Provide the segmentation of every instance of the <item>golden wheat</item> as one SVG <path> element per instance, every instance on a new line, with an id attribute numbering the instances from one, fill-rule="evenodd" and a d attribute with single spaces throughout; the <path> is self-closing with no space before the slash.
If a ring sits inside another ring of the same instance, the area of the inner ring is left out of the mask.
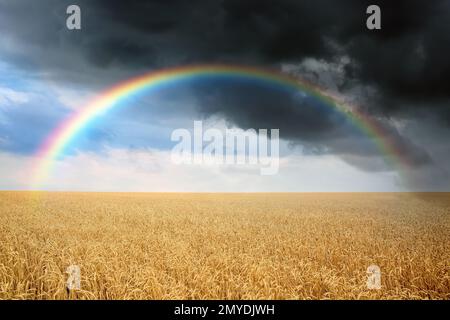
<path id="1" fill-rule="evenodd" d="M 404 194 L 398 193 L 346 194 L 227 194 L 62 193 L 1 192 L 0 197 L 0 299 L 284 299 L 450 299 L 450 194 Z M 74 264 L 81 268 L 81 289 L 66 293 L 67 267 Z M 366 284 L 367 267 L 376 263 L 381 269 L 382 289 L 369 291 Z"/>

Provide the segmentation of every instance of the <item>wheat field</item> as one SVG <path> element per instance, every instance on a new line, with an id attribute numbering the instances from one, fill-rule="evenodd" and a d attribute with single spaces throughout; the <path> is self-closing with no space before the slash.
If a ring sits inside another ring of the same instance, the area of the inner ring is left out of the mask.
<path id="1" fill-rule="evenodd" d="M 0 192 L 0 299 L 450 299 L 450 194 L 366 193 L 276 194 L 98 193 L 50 193 Z M 81 290 L 66 290 L 66 268 L 76 264 L 81 270 Z M 377 264 L 381 270 L 381 290 L 367 289 L 367 266 Z"/>

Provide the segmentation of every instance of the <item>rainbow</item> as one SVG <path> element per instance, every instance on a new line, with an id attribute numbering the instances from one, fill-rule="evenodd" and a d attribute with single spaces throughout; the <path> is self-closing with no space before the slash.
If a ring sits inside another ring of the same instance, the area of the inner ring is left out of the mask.
<path id="1" fill-rule="evenodd" d="M 408 164 L 408 159 L 402 156 L 401 148 L 396 147 L 395 142 L 377 121 L 353 106 L 344 103 L 335 95 L 326 92 L 319 87 L 308 82 L 276 71 L 253 67 L 215 64 L 216 65 L 192 65 L 159 70 L 148 73 L 122 82 L 105 91 L 90 102 L 71 115 L 56 128 L 47 138 L 37 151 L 37 163 L 32 173 L 32 189 L 37 189 L 43 184 L 50 173 L 53 165 L 57 158 L 74 139 L 90 122 L 116 106 L 123 99 L 144 90 L 156 90 L 161 87 L 176 82 L 209 77 L 232 77 L 264 81 L 272 84 L 297 90 L 314 97 L 325 103 L 330 108 L 344 115 L 356 127 L 364 134 L 371 138 L 388 161 Z"/>

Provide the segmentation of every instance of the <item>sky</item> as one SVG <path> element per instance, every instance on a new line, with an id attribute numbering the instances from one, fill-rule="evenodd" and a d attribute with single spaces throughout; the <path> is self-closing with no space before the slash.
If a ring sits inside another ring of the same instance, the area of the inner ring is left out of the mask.
<path id="1" fill-rule="evenodd" d="M 312 83 L 356 106 L 384 129 L 409 163 L 408 167 L 390 163 L 371 138 L 350 124 L 345 118 L 303 92 L 272 86 L 255 81 L 213 79 L 173 84 L 155 92 L 145 92 L 128 98 L 118 107 L 92 122 L 54 162 L 50 175 L 38 188 L 46 190 L 127 191 L 218 191 L 235 192 L 284 191 L 450 191 L 450 40 L 450 0 L 406 1 L 323 0 L 309 1 L 224 0 L 174 1 L 0 0 L 0 186 L 1 190 L 28 190 L 39 158 L 37 151 L 45 139 L 62 122 L 113 85 L 145 73 L 186 65 L 215 63 L 266 68 Z M 170 139 L 172 131 L 178 128 L 192 129 L 195 120 L 201 120 L 210 128 L 280 129 L 280 165 L 278 175 L 262 176 L 258 167 L 247 165 L 174 164 L 170 155 L 175 143 Z M 67 30 L 66 7 L 76 3 L 81 9 L 81 30 Z M 381 9 L 381 30 L 367 30 L 366 7 L 376 3 Z"/>

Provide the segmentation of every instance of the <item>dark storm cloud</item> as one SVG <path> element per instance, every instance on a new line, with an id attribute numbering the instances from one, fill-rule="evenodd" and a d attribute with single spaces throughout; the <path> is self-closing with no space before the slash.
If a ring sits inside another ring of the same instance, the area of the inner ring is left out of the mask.
<path id="1" fill-rule="evenodd" d="M 332 109 L 328 104 L 292 90 L 273 88 L 266 84 L 242 83 L 235 81 L 231 82 L 212 80 L 205 83 L 195 84 L 193 89 L 199 98 L 200 111 L 206 116 L 217 115 L 230 120 L 243 129 L 258 128 L 280 128 L 280 133 L 284 139 L 288 140 L 295 144 L 301 144 L 313 153 L 328 153 L 340 155 L 344 159 L 365 170 L 374 171 L 386 169 L 386 164 L 377 160 L 372 161 L 368 158 L 377 158 L 380 154 L 379 146 L 372 141 L 361 128 L 356 127 L 345 115 Z M 394 149 L 406 159 L 412 167 L 419 167 L 433 162 L 429 154 L 422 148 L 406 136 L 402 136 L 396 128 L 384 119 L 380 118 L 380 120 L 372 119 L 382 131 Z"/>
<path id="2" fill-rule="evenodd" d="M 363 0 L 323 0 L 307 1 L 289 0 L 271 1 L 267 0 L 131 1 L 112 0 L 104 1 L 28 1 L 0 2 L 0 26 L 7 36 L 7 48 L 0 49 L 3 57 L 30 70 L 42 71 L 59 80 L 93 85 L 106 86 L 132 75 L 158 68 L 191 63 L 222 62 L 277 67 L 285 64 L 302 65 L 306 59 L 312 59 L 322 66 L 337 64 L 339 69 L 303 67 L 298 75 L 324 81 L 323 85 L 350 95 L 372 115 L 376 116 L 397 143 L 417 166 L 434 163 L 426 151 L 392 125 L 391 119 L 413 118 L 425 111 L 441 122 L 450 125 L 450 1 L 390 0 L 367 1 Z M 241 90 L 233 87 L 227 94 L 217 93 L 212 104 L 201 103 L 201 112 L 206 115 L 221 114 L 228 120 L 243 127 L 278 127 L 284 139 L 307 144 L 313 149 L 339 154 L 347 159 L 376 155 L 342 119 L 329 112 L 316 112 L 316 102 L 282 97 L 280 92 L 243 86 Z M 68 31 L 65 27 L 65 8 L 74 2 L 82 8 L 82 31 Z M 370 31 L 365 27 L 366 9 L 369 4 L 378 4 L 382 11 L 382 30 Z M 344 56 L 347 63 L 340 63 Z"/>
<path id="3" fill-rule="evenodd" d="M 271 65 L 288 62 L 297 62 L 306 57 L 329 59 L 346 54 L 352 62 L 347 67 L 347 77 L 378 87 L 386 102 L 380 106 L 384 112 L 395 111 L 421 102 L 450 101 L 450 4 L 449 0 L 423 1 L 419 0 L 375 1 L 382 9 L 382 30 L 368 31 L 365 27 L 365 8 L 374 1 L 346 0 L 337 2 L 328 0 L 309 1 L 225 0 L 221 1 L 156 1 L 152 2 L 132 1 L 102 1 L 84 5 L 91 12 L 92 30 L 97 34 L 95 43 L 87 44 L 85 48 L 94 63 L 104 66 L 113 61 L 123 68 L 136 65 L 146 69 L 154 67 L 184 63 L 220 61 Z M 441 112 L 448 118 L 449 103 L 444 107 L 436 108 L 435 112 Z M 99 26 L 107 21 L 108 28 Z"/>
<path id="4" fill-rule="evenodd" d="M 187 63 L 224 61 L 262 65 L 275 65 L 288 62 L 298 62 L 307 57 L 329 60 L 346 54 L 352 61 L 347 67 L 347 78 L 376 86 L 389 102 L 380 107 L 386 111 L 412 105 L 399 102 L 429 102 L 433 100 L 449 101 L 450 95 L 450 0 L 424 1 L 420 0 L 376 1 L 346 0 L 339 1 L 325 0 L 307 1 L 287 0 L 277 1 L 261 0 L 140 1 L 101 0 L 97 1 L 48 1 L 27 1 L 1 2 L 2 29 L 15 36 L 15 40 L 29 47 L 23 47 L 34 51 L 21 53 L 50 69 L 56 66 L 74 71 L 81 61 L 99 69 L 113 67 L 124 70 L 142 71 L 165 66 Z M 77 33 L 65 29 L 65 7 L 76 2 L 82 9 L 82 30 Z M 377 3 L 382 8 L 382 30 L 368 31 L 365 24 L 367 4 Z M 448 107 L 439 106 L 436 111 L 447 115 Z"/>

